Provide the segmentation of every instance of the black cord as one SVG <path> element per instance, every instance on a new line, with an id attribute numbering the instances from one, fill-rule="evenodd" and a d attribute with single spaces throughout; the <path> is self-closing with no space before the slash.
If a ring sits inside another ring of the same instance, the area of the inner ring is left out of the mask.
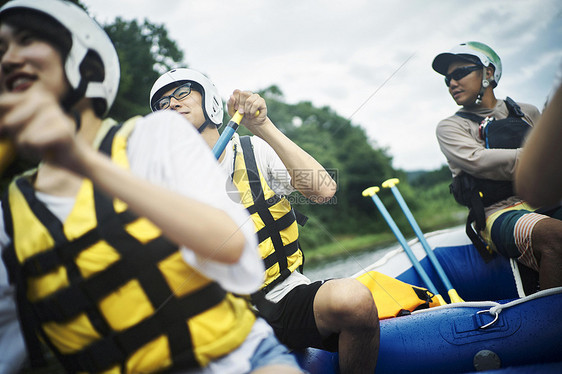
<path id="1" fill-rule="evenodd" d="M 78 132 L 80 130 L 81 126 L 81 117 L 79 112 L 75 110 L 73 110 L 72 113 L 73 116 L 76 124 L 76 132 Z"/>

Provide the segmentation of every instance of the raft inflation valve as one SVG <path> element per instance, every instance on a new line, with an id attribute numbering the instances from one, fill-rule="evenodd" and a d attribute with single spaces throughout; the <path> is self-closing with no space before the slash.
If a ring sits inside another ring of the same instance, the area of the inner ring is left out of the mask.
<path id="1" fill-rule="evenodd" d="M 474 368 L 478 371 L 485 371 L 497 369 L 501 368 L 501 361 L 498 355 L 494 352 L 490 350 L 481 350 L 475 354 L 473 361 Z"/>

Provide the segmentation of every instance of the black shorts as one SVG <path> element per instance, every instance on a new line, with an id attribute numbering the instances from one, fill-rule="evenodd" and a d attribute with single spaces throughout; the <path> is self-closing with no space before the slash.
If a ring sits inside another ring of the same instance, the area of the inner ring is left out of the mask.
<path id="1" fill-rule="evenodd" d="M 300 349 L 311 347 L 337 352 L 338 347 L 338 342 L 339 334 L 333 334 L 326 338 L 322 338 L 315 323 L 313 306 L 315 296 L 323 281 L 317 281 L 307 285 L 299 285 L 292 290 L 277 303 L 269 303 L 268 312 L 261 314 L 274 329 L 276 335 L 281 342 L 291 349 Z M 258 304 L 258 309 L 261 309 Z"/>

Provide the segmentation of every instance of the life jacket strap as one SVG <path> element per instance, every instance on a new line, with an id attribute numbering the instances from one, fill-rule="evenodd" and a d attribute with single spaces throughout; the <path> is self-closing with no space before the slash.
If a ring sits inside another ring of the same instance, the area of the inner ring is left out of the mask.
<path id="1" fill-rule="evenodd" d="M 285 257 L 289 257 L 300 249 L 298 240 L 293 242 L 288 244 L 282 247 L 280 250 L 283 254 Z M 272 253 L 264 259 L 263 260 L 265 268 L 267 269 L 274 265 L 277 261 L 277 255 L 274 253 Z M 277 249 L 274 251 L 276 252 L 279 250 Z"/>
<path id="2" fill-rule="evenodd" d="M 291 210 L 277 220 L 274 219 L 273 216 L 269 217 L 266 213 L 266 218 L 269 222 L 265 224 L 265 226 L 257 232 L 258 242 L 260 243 L 266 239 L 273 236 L 275 232 L 279 232 L 287 228 L 293 224 L 296 220 L 295 213 Z"/>
<path id="3" fill-rule="evenodd" d="M 469 120 L 476 123 L 480 124 L 485 118 L 477 115 L 473 113 L 458 111 L 455 115 Z"/>
<path id="4" fill-rule="evenodd" d="M 293 208 L 293 211 L 296 217 L 297 224 L 299 224 L 303 228 L 308 221 L 309 217 L 305 215 L 296 209 Z"/>
<path id="5" fill-rule="evenodd" d="M 258 234 L 260 243 L 267 237 L 271 238 L 275 251 L 274 250 L 275 257 L 281 271 L 288 267 L 287 259 L 282 250 L 283 244 L 280 232 L 283 228 L 288 227 L 288 225 L 282 228 L 276 221 L 269 210 L 263 192 L 259 175 L 259 171 L 249 136 L 242 136 L 240 139 L 250 187 L 255 208 L 264 224 L 263 232 Z M 290 220 L 296 220 L 295 216 L 286 214 L 285 217 Z"/>

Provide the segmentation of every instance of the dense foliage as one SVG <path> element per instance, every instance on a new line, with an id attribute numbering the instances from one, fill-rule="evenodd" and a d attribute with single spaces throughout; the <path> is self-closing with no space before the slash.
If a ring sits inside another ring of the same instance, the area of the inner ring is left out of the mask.
<path id="1" fill-rule="evenodd" d="M 119 121 L 123 121 L 134 115 L 139 114 L 143 115 L 149 113 L 149 92 L 154 82 L 162 73 L 182 64 L 183 53 L 177 46 L 175 42 L 169 39 L 167 32 L 163 25 L 154 25 L 146 20 L 141 24 L 135 20 L 127 21 L 117 17 L 113 23 L 104 27 L 106 31 L 113 41 L 118 52 L 121 68 L 121 79 L 117 98 L 109 114 L 113 118 Z"/>

